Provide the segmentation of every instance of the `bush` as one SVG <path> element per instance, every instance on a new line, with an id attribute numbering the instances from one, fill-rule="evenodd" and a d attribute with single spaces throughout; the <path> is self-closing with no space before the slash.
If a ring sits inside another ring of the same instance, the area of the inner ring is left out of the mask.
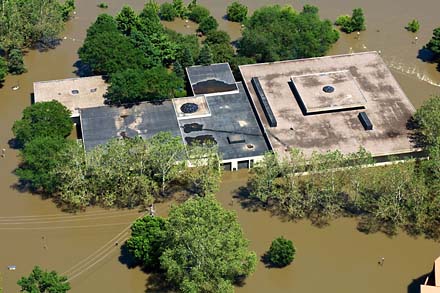
<path id="1" fill-rule="evenodd" d="M 335 23 L 335 25 L 340 26 L 341 30 L 347 33 L 351 33 L 355 31 L 362 31 L 366 29 L 365 24 L 365 19 L 363 14 L 363 10 L 361 8 L 358 8 L 354 9 L 351 17 L 348 15 L 342 15 L 338 17 Z"/>
<path id="2" fill-rule="evenodd" d="M 224 31 L 215 30 L 211 30 L 206 34 L 206 38 L 203 42 L 210 45 L 215 44 L 229 44 L 231 41 L 231 39 L 228 33 Z"/>
<path id="3" fill-rule="evenodd" d="M 246 19 L 248 11 L 248 7 L 236 1 L 227 7 L 227 18 L 229 21 L 238 22 L 242 22 Z"/>
<path id="4" fill-rule="evenodd" d="M 160 7 L 159 15 L 160 15 L 161 20 L 169 21 L 173 21 L 178 15 L 178 13 L 175 8 L 171 3 L 165 2 Z"/>
<path id="5" fill-rule="evenodd" d="M 432 38 L 431 39 L 426 46 L 427 50 L 428 49 L 434 53 L 436 59 L 440 59 L 440 27 L 435 29 L 434 29 Z"/>
<path id="6" fill-rule="evenodd" d="M 8 69 L 8 65 L 6 61 L 3 57 L 0 56 L 0 85 L 3 82 L 5 77 L 6 77 Z"/>
<path id="7" fill-rule="evenodd" d="M 418 20 L 414 19 L 408 23 L 406 27 L 407 30 L 414 33 L 418 31 L 420 27 L 420 24 Z"/>
<path id="8" fill-rule="evenodd" d="M 26 72 L 26 69 L 24 65 L 23 58 L 23 54 L 21 50 L 19 49 L 11 49 L 8 54 L 8 69 L 9 73 L 16 75 L 22 74 L 22 73 Z"/>
<path id="9" fill-rule="evenodd" d="M 104 9 L 108 8 L 108 4 L 103 2 L 99 3 L 97 6 L 100 8 Z"/>
<path id="10" fill-rule="evenodd" d="M 291 240 L 286 239 L 282 236 L 277 238 L 273 241 L 269 250 L 267 253 L 267 259 L 270 264 L 276 267 L 283 267 L 289 265 L 294 259 L 296 250 Z"/>
<path id="11" fill-rule="evenodd" d="M 218 24 L 216 20 L 213 16 L 208 16 L 200 22 L 198 29 L 198 31 L 204 34 L 206 34 L 211 31 L 216 30 L 218 26 Z"/>
<path id="12" fill-rule="evenodd" d="M 210 11 L 206 8 L 200 5 L 193 5 L 190 7 L 189 18 L 189 19 L 197 23 L 199 23 L 210 15 Z"/>

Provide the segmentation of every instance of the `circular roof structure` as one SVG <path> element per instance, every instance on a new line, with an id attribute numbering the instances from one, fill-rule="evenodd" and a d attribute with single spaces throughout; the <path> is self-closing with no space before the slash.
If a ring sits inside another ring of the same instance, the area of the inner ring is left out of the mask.
<path id="1" fill-rule="evenodd" d="M 199 108 L 197 104 L 193 103 L 184 103 L 180 108 L 180 110 L 184 113 L 188 114 L 197 112 L 198 108 Z"/>
<path id="2" fill-rule="evenodd" d="M 333 86 L 327 85 L 328 86 L 324 86 L 322 90 L 326 93 L 330 93 L 334 92 L 335 88 Z"/>

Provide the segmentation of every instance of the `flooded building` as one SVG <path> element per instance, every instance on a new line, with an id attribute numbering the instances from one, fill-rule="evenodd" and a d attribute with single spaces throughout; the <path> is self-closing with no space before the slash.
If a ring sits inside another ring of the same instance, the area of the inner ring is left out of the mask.
<path id="1" fill-rule="evenodd" d="M 339 150 L 343 153 L 355 152 L 362 146 L 375 157 L 408 154 L 418 151 L 411 142 L 411 131 L 407 129 L 407 123 L 414 113 L 415 109 L 377 52 L 361 53 L 258 64 L 244 65 L 239 67 L 246 88 L 269 141 L 272 149 L 281 156 L 285 156 L 291 148 L 298 148 L 308 155 L 315 151 L 322 152 Z"/>
<path id="2" fill-rule="evenodd" d="M 144 102 L 128 107 L 115 107 L 109 106 L 91 107 L 80 109 L 80 116 L 82 136 L 85 149 L 89 150 L 114 138 L 133 137 L 138 136 L 147 139 L 162 131 L 168 131 L 176 136 L 180 136 L 185 144 L 207 141 L 217 145 L 222 158 L 222 164 L 226 170 L 235 170 L 243 168 L 250 168 L 254 162 L 260 160 L 269 149 L 259 124 L 250 104 L 250 100 L 242 84 L 236 83 L 228 64 L 224 63 L 207 66 L 198 66 L 187 68 L 187 73 L 195 96 L 180 98 L 158 102 Z"/>
<path id="3" fill-rule="evenodd" d="M 435 260 L 434 265 L 432 272 L 428 275 L 424 283 L 420 287 L 420 293 L 440 293 L 440 257 Z"/>

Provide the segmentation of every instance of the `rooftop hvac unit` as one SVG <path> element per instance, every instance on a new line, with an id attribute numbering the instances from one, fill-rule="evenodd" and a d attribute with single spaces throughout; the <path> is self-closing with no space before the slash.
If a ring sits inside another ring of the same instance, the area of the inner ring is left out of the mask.
<path id="1" fill-rule="evenodd" d="M 373 126 L 370 120 L 365 112 L 360 112 L 358 115 L 358 117 L 363 126 L 365 130 L 372 130 L 373 128 Z"/>
<path id="2" fill-rule="evenodd" d="M 241 135 L 237 134 L 232 135 L 228 136 L 228 140 L 229 144 L 234 144 L 243 143 L 245 142 L 245 138 Z"/>

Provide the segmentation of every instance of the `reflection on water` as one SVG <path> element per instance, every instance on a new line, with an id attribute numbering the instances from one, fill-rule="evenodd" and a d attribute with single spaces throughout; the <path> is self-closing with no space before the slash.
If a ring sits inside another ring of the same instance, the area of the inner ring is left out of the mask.
<path id="1" fill-rule="evenodd" d="M 16 280 L 29 272 L 35 264 L 62 272 L 80 267 L 79 263 L 96 252 L 117 235 L 139 215 L 136 211 L 104 211 L 96 208 L 75 216 L 67 215 L 59 211 L 52 202 L 13 188 L 16 178 L 13 172 L 18 163 L 17 152 L 7 146 L 12 136 L 11 127 L 14 121 L 19 118 L 24 107 L 29 106 L 32 82 L 73 77 L 76 69 L 73 65 L 78 59 L 76 52 L 85 38 L 86 30 L 100 12 L 115 14 L 125 3 L 140 10 L 145 1 L 133 0 L 108 0 L 109 9 L 103 10 L 96 7 L 98 0 L 78 0 L 75 18 L 67 24 L 61 45 L 57 49 L 46 52 L 29 51 L 24 60 L 29 72 L 19 76 L 9 76 L 0 92 L 0 149 L 6 148 L 6 158 L 0 158 L 0 272 L 5 292 L 17 292 Z M 413 239 L 403 234 L 391 239 L 382 234 L 366 235 L 356 231 L 356 221 L 352 219 L 340 219 L 323 229 L 314 228 L 306 221 L 297 223 L 285 222 L 262 211 L 254 212 L 243 209 L 238 201 L 232 197 L 239 186 L 246 184 L 247 172 L 227 173 L 218 197 L 225 207 L 236 210 L 252 248 L 261 256 L 276 236 L 283 235 L 293 240 L 298 250 L 298 256 L 292 265 L 285 269 L 266 269 L 260 262 L 256 272 L 238 292 L 417 292 L 417 281 L 431 269 L 432 263 L 440 252 L 438 244 L 424 239 Z M 395 1 L 363 0 L 312 0 L 307 2 L 320 7 L 320 14 L 334 20 L 338 15 L 350 13 L 354 7 L 363 7 L 367 21 L 367 30 L 358 36 L 343 34 L 328 54 L 341 54 L 371 50 L 379 51 L 416 108 L 432 94 L 439 93 L 440 74 L 434 65 L 417 58 L 419 51 L 430 38 L 434 27 L 440 25 L 437 21 L 440 4 L 437 0 L 424 0 L 422 6 L 419 1 L 401 0 L 397 6 Z M 138 269 L 129 269 L 119 261 L 120 252 L 118 246 L 108 250 L 105 257 L 72 281 L 73 292 L 144 292 L 147 275 Z M 220 28 L 229 32 L 234 40 L 240 36 L 240 24 L 228 22 L 223 19 L 226 4 L 232 1 L 198 0 L 201 4 L 210 8 L 214 16 L 219 20 Z M 181 20 L 165 25 L 182 33 L 194 33 L 197 25 Z M 408 33 L 403 27 L 414 17 L 421 22 L 421 30 L 416 34 Z M 252 11 L 259 6 L 274 3 L 268 0 L 242 0 Z M 159 215 L 166 215 L 169 203 L 156 207 Z M 297 10 L 307 1 L 296 1 L 292 3 Z M 17 265 L 17 271 L 7 271 L 6 265 Z M 377 266 L 377 260 L 382 257 L 386 258 L 383 266 Z M 293 1 L 276 1 L 284 5 Z M 21 87 L 15 91 L 11 89 L 17 84 Z"/>

